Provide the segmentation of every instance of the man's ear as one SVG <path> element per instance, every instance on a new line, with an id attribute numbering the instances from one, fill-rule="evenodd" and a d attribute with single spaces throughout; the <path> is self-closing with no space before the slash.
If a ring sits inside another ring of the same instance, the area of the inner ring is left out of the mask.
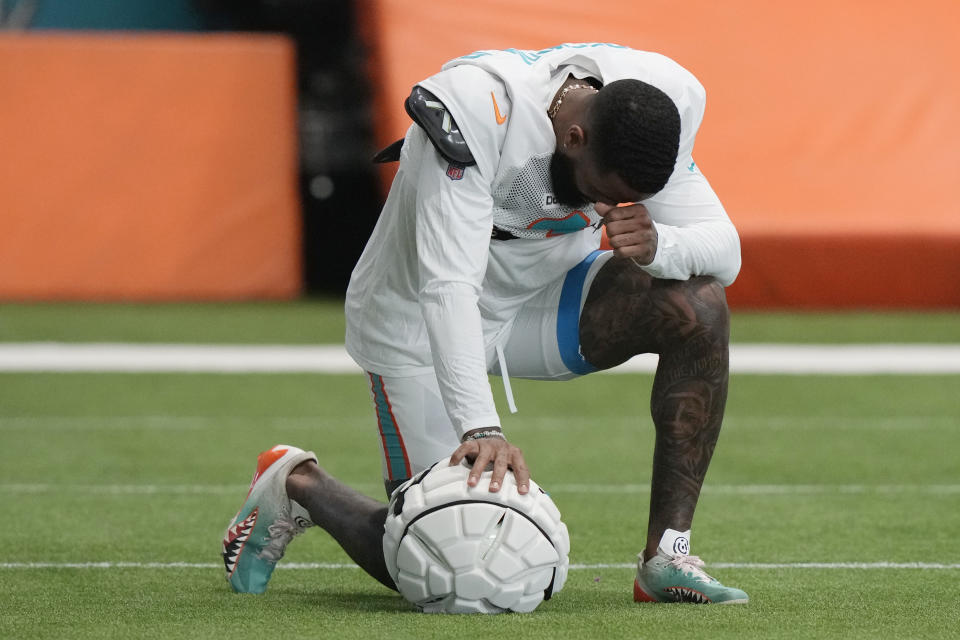
<path id="1" fill-rule="evenodd" d="M 586 144 L 586 132 L 579 124 L 572 124 L 565 130 L 562 142 L 562 146 L 567 153 L 573 156 L 579 155 L 583 150 Z"/>

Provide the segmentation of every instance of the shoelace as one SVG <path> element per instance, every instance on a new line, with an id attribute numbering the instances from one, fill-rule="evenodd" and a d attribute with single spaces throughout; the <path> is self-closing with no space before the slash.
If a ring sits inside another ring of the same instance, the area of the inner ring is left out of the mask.
<path id="1" fill-rule="evenodd" d="M 709 582 L 713 580 L 703 569 L 705 563 L 698 556 L 684 555 L 677 555 L 669 560 L 669 564 L 680 570 L 704 581 Z"/>
<path id="2" fill-rule="evenodd" d="M 279 518 L 268 527 L 269 540 L 266 546 L 262 550 L 258 556 L 264 559 L 276 563 L 283 557 L 286 547 L 294 537 L 303 533 L 311 524 L 304 526 L 297 520 L 285 518 Z"/>

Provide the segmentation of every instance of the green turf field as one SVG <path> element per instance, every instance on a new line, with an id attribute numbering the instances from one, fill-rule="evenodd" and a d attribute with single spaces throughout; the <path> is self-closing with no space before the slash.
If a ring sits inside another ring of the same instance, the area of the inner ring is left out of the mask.
<path id="1" fill-rule="evenodd" d="M 362 574 L 324 533 L 313 530 L 291 545 L 265 596 L 231 594 L 218 566 L 222 531 L 242 501 L 257 452 L 280 441 L 313 449 L 328 470 L 372 495 L 381 496 L 376 438 L 365 381 L 361 375 L 115 374 L 0 373 L 0 502 L 7 507 L 0 535 L 0 638 L 202 637 L 423 638 L 514 636 L 529 638 L 951 638 L 960 626 L 960 376 L 734 376 L 727 419 L 694 526 L 692 546 L 721 580 L 744 588 L 753 598 L 747 606 L 636 605 L 631 601 L 632 561 L 642 545 L 653 434 L 647 411 L 650 375 L 592 376 L 568 383 L 513 382 L 520 413 L 504 419 L 511 438 L 524 449 L 536 480 L 551 492 L 570 530 L 574 568 L 563 591 L 532 614 L 485 617 L 424 616 Z M 331 342 L 343 334 L 336 302 L 287 305 L 19 305 L 0 307 L 0 341 L 113 341 L 269 343 Z M 740 314 L 733 323 L 735 341 L 960 343 L 960 314 L 842 315 Z"/>

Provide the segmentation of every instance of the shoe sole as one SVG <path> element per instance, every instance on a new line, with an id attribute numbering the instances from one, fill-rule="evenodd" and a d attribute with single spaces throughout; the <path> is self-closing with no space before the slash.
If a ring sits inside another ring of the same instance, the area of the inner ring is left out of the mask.
<path id="1" fill-rule="evenodd" d="M 651 595 L 640 585 L 639 581 L 635 579 L 633 593 L 634 601 L 638 603 L 675 604 L 677 602 L 660 600 Z M 687 604 L 707 604 L 724 605 L 747 604 L 750 599 L 731 599 L 717 602 L 710 600 L 700 603 L 684 603 Z"/>

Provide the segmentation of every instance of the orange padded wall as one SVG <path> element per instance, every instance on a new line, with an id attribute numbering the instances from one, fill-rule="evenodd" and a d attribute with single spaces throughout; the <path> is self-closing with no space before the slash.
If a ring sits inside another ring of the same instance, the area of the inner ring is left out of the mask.
<path id="1" fill-rule="evenodd" d="M 278 36 L 228 35 L 46 35 L 0 36 L 0 298 L 28 300 L 73 299 L 121 300 L 289 298 L 301 291 L 299 207 L 296 184 L 294 51 L 290 42 Z"/>
<path id="2" fill-rule="evenodd" d="M 739 280 L 727 291 L 732 304 L 743 307 L 960 307 L 960 37 L 960 1 L 868 2 L 857 0 L 807 0 L 799 4 L 751 0 L 714 1 L 540 0 L 478 0 L 468 3 L 412 3 L 401 0 L 368 0 L 364 5 L 378 61 L 372 72 L 379 91 L 380 143 L 400 137 L 409 122 L 401 105 L 412 84 L 438 70 L 443 61 L 478 49 L 511 48 L 539 49 L 564 42 L 603 41 L 664 53 L 694 72 L 707 88 L 707 110 L 694 154 L 741 232 L 744 264 Z"/>

